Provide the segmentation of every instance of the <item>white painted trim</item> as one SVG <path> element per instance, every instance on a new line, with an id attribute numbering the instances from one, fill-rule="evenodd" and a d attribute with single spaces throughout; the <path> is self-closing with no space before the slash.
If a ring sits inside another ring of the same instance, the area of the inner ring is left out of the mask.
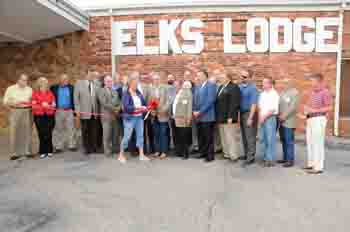
<path id="1" fill-rule="evenodd" d="M 187 6 L 171 7 L 163 8 L 165 7 L 142 8 L 112 8 L 112 16 L 135 15 L 144 15 L 159 14 L 192 13 L 200 13 L 223 12 L 303 12 L 334 11 L 339 11 L 340 7 L 339 5 L 321 5 L 316 7 L 311 5 L 299 6 L 288 5 L 282 6 L 233 6 L 228 5 L 224 6 Z M 110 9 L 102 9 L 88 10 L 89 16 L 110 16 Z"/>
<path id="2" fill-rule="evenodd" d="M 339 128 L 340 108 L 340 102 L 341 80 L 342 52 L 342 42 L 343 32 L 344 22 L 343 24 L 344 17 L 343 10 L 340 10 L 340 14 L 339 15 L 340 21 L 338 29 L 338 46 L 337 59 L 336 80 L 336 97 L 335 101 L 334 122 L 334 134 L 335 136 L 339 136 Z"/>
<path id="3" fill-rule="evenodd" d="M 87 21 L 87 24 L 82 22 L 84 20 L 79 20 L 78 17 L 75 17 L 72 15 L 63 10 L 59 7 L 48 0 L 36 0 L 37 3 L 42 5 L 46 7 L 54 12 L 59 15 L 65 18 L 81 28 L 85 30 L 89 30 L 89 24 Z"/>
<path id="4" fill-rule="evenodd" d="M 28 40 L 20 36 L 12 34 L 5 32 L 1 32 L 0 30 L 0 35 L 2 35 L 9 38 L 16 40 L 16 42 L 32 43 L 34 41 Z"/>
<path id="5" fill-rule="evenodd" d="M 117 57 L 112 53 L 114 52 L 111 52 L 111 66 L 112 66 L 111 68 L 112 76 L 115 77 L 116 71 L 116 61 Z M 112 10 L 110 10 L 110 15 L 111 31 L 111 51 L 112 51 L 114 35 L 113 37 L 113 25 L 114 21 L 112 13 Z"/>

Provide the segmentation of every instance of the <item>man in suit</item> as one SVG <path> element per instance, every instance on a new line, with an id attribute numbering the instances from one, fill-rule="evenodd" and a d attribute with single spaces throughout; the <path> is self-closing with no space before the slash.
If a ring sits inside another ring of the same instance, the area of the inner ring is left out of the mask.
<path id="1" fill-rule="evenodd" d="M 74 115 L 74 86 L 69 83 L 69 76 L 66 74 L 62 74 L 60 78 L 60 83 L 52 86 L 51 90 L 55 97 L 57 110 L 55 114 L 55 128 L 53 136 L 53 141 L 55 149 L 55 153 L 59 153 L 63 151 L 65 143 L 66 141 L 68 144 L 68 146 L 71 151 L 75 151 L 76 147 Z"/>
<path id="2" fill-rule="evenodd" d="M 108 75 L 104 77 L 104 84 L 103 88 L 100 88 L 98 92 L 98 100 L 100 104 L 102 117 L 101 117 L 103 132 L 103 138 L 104 152 L 106 156 L 112 155 L 112 152 L 117 152 L 117 136 L 116 132 L 118 129 L 117 117 L 119 114 L 121 107 L 121 100 L 119 97 L 118 92 L 112 90 L 113 80 L 111 76 Z"/>
<path id="3" fill-rule="evenodd" d="M 155 156 L 162 159 L 166 158 L 169 148 L 169 111 L 170 103 L 169 88 L 167 85 L 161 84 L 160 74 L 155 72 L 152 75 L 152 84 L 150 87 L 150 91 L 149 100 L 158 100 L 159 104 L 158 108 L 154 111 L 152 113 L 153 118 L 152 121 L 153 145 L 155 152 Z"/>
<path id="4" fill-rule="evenodd" d="M 240 102 L 240 91 L 239 86 L 233 83 L 233 74 L 228 75 L 225 71 L 221 72 L 218 70 L 217 76 L 221 83 L 221 85 L 218 90 L 217 96 L 216 107 L 216 120 L 218 124 L 220 137 L 221 140 L 224 157 L 233 161 L 238 161 L 239 157 L 239 144 L 236 138 L 236 130 L 237 126 Z"/>
<path id="5" fill-rule="evenodd" d="M 93 72 L 89 71 L 88 72 L 84 80 L 78 80 L 75 85 L 74 98 L 74 102 L 77 118 L 80 119 L 81 125 L 83 146 L 85 155 L 88 155 L 92 153 L 97 152 L 98 146 L 98 131 L 99 127 L 97 114 L 98 110 L 97 93 L 99 89 L 94 80 L 95 76 Z"/>
<path id="6" fill-rule="evenodd" d="M 198 130 L 199 150 L 201 158 L 205 158 L 205 161 L 208 162 L 214 161 L 214 140 L 215 118 L 215 107 L 217 87 L 215 84 L 208 80 L 209 76 L 206 70 L 200 70 L 197 74 L 200 84 L 196 91 L 198 91 L 198 101 L 195 105 L 193 115 L 197 119 L 198 125 Z"/>

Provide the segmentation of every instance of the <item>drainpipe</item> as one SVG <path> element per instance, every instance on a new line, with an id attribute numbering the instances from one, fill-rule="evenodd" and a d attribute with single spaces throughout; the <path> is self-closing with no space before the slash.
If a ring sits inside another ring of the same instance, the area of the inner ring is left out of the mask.
<path id="1" fill-rule="evenodd" d="M 112 64 L 111 70 L 112 76 L 115 77 L 116 71 L 117 58 L 118 57 L 114 56 L 113 52 L 113 48 L 111 47 L 111 66 Z M 109 9 L 110 20 L 111 30 L 111 45 L 112 47 L 113 45 L 113 39 L 116 39 L 114 38 L 113 37 L 113 25 L 114 21 L 113 16 L 113 9 Z"/>
<path id="2" fill-rule="evenodd" d="M 339 17 L 340 23 L 339 21 L 338 36 L 338 44 L 337 61 L 336 82 L 336 97 L 335 102 L 334 123 L 334 134 L 335 136 L 339 136 L 339 131 L 340 101 L 341 78 L 341 74 L 342 56 L 342 47 L 343 31 L 344 9 L 346 5 L 345 0 L 343 0 L 339 12 Z"/>

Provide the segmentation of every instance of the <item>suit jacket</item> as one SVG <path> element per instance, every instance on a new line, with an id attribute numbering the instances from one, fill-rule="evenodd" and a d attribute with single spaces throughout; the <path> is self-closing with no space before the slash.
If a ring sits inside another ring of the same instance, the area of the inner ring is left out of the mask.
<path id="1" fill-rule="evenodd" d="M 240 107 L 240 90 L 238 86 L 232 82 L 228 82 L 227 86 L 223 85 L 219 87 L 217 94 L 216 107 L 216 121 L 219 123 L 227 123 L 227 119 L 232 119 L 233 123 L 237 123 L 238 119 L 238 114 Z"/>
<path id="2" fill-rule="evenodd" d="M 93 90 L 93 95 L 91 96 L 89 89 L 89 82 L 86 80 L 78 80 L 75 85 L 74 94 L 74 100 L 75 110 L 79 112 L 94 113 L 99 113 L 99 108 L 97 98 L 97 94 L 99 90 L 99 88 L 96 83 L 97 82 L 93 82 L 94 86 Z M 89 119 L 91 118 L 91 114 L 81 114 L 81 119 Z"/>
<path id="3" fill-rule="evenodd" d="M 171 98 L 169 94 L 169 87 L 166 85 L 161 85 L 157 88 L 159 88 L 159 96 L 156 96 L 156 87 L 154 86 L 150 86 L 149 91 L 149 100 L 154 99 L 158 99 L 159 101 L 159 106 L 156 111 L 157 117 L 160 122 L 168 122 L 169 120 L 169 110 L 171 102 L 170 103 Z"/>
<path id="4" fill-rule="evenodd" d="M 193 98 L 191 89 L 182 89 L 179 93 L 178 99 L 176 105 L 176 110 L 173 115 L 175 122 L 176 127 L 191 127 L 192 116 Z M 171 112 L 173 109 L 173 104 L 175 104 L 175 102 L 172 103 Z"/>
<path id="5" fill-rule="evenodd" d="M 217 92 L 217 88 L 216 84 L 212 83 L 211 81 L 207 81 L 204 85 L 200 85 L 195 88 L 195 97 L 196 105 L 194 111 L 199 111 L 200 115 L 198 119 L 199 122 L 215 122 L 215 105 Z"/>
<path id="6" fill-rule="evenodd" d="M 68 84 L 68 86 L 70 93 L 70 97 L 72 108 L 72 110 L 76 109 L 74 107 L 74 86 L 70 84 Z M 56 100 L 56 106 L 58 106 L 58 89 L 60 85 L 58 84 L 54 85 L 50 88 L 50 89 L 54 95 Z"/>
<path id="7" fill-rule="evenodd" d="M 118 92 L 111 90 L 107 88 L 100 88 L 97 95 L 100 107 L 100 111 L 104 116 L 100 117 L 102 121 L 110 121 L 114 119 L 115 119 L 121 108 L 121 100 L 119 97 Z"/>
<path id="8" fill-rule="evenodd" d="M 281 93 L 280 98 L 279 108 L 280 114 L 286 114 L 287 116 L 286 120 L 282 122 L 282 125 L 288 128 L 296 128 L 297 118 L 297 113 L 299 102 L 299 93 L 297 89 L 293 88 L 291 88 Z"/>

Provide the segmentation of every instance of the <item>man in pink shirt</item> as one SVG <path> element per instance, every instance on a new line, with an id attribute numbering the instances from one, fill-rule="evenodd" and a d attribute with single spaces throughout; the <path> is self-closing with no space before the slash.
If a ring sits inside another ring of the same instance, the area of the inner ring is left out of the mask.
<path id="1" fill-rule="evenodd" d="M 328 113 L 332 110 L 332 96 L 330 92 L 324 85 L 323 80 L 323 76 L 320 74 L 315 74 L 310 76 L 312 88 L 308 101 L 304 107 L 304 111 L 301 117 L 306 119 L 306 127 L 307 155 L 307 165 L 304 169 L 310 174 L 321 174 L 324 168 L 325 148 L 325 142 L 327 121 L 327 117 Z"/>

